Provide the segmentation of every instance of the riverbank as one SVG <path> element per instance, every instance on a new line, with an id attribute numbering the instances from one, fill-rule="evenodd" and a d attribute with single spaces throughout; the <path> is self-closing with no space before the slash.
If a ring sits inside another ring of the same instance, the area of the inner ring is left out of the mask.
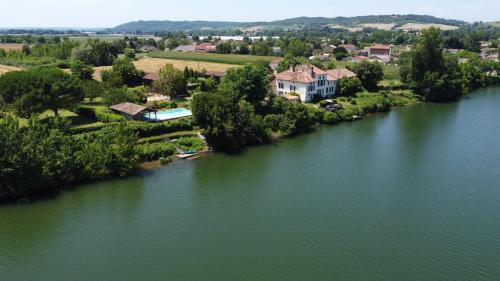
<path id="1" fill-rule="evenodd" d="M 184 151 L 203 151 L 206 144 L 197 136 L 186 135 L 168 132 L 176 128 L 182 129 L 189 128 L 193 129 L 191 122 L 178 121 L 173 123 L 144 125 L 134 123 L 122 125 L 118 131 L 113 127 L 79 135 L 67 135 L 61 130 L 45 130 L 43 126 L 33 126 L 17 128 L 15 120 L 6 119 L 2 125 L 6 137 L 5 142 L 10 149 L 6 155 L 24 155 L 26 149 L 44 149 L 46 153 L 37 155 L 36 161 L 31 161 L 32 170 L 36 170 L 38 176 L 24 177 L 9 176 L 0 191 L 0 198 L 3 204 L 27 203 L 46 198 L 53 198 L 64 190 L 73 189 L 88 182 L 105 181 L 115 177 L 132 176 L 144 168 L 149 169 L 169 164 L 180 149 Z M 283 135 L 282 127 L 277 128 L 277 132 L 269 132 L 272 141 L 308 132 L 318 124 L 335 124 L 345 121 L 358 120 L 368 113 L 387 111 L 393 106 L 402 106 L 418 102 L 417 98 L 409 91 L 398 90 L 373 93 L 362 92 L 352 97 L 339 97 L 336 102 L 343 108 L 332 112 L 318 109 L 319 105 L 298 105 L 294 108 L 302 111 L 296 118 L 304 120 L 301 129 L 292 134 Z M 111 132 L 120 136 L 113 139 L 116 144 L 110 143 L 106 140 Z M 70 154 L 65 156 L 59 152 L 62 146 Z M 11 139 L 15 135 L 23 136 L 22 141 Z M 13 170 L 9 174 L 22 174 L 25 172 Z M 85 149 L 90 143 L 94 143 L 94 149 Z M 9 189 L 9 186 L 19 187 L 20 183 L 25 188 Z M 64 138 L 63 144 L 52 140 Z M 96 151 L 95 147 L 97 139 L 101 143 Z M 103 151 L 113 156 L 103 157 Z M 11 157 L 7 157 L 4 161 L 10 161 Z M 281 106 L 287 106 L 286 103 L 281 102 Z M 53 161 L 56 156 L 60 161 Z M 177 142 L 172 142 L 174 136 Z M 47 138 L 50 142 L 43 142 Z M 36 133 L 39 137 L 33 138 Z"/>
<path id="2" fill-rule="evenodd" d="M 140 172 L 137 176 L 87 184 L 53 199 L 27 205 L 5 206 L 0 209 L 0 274 L 2 280 L 31 280 L 48 281 L 65 279 L 75 281 L 102 280 L 174 280 L 197 281 L 325 280 L 418 281 L 425 280 L 490 281 L 499 276 L 500 190 L 500 151 L 498 147 L 500 140 L 500 88 L 479 90 L 458 102 L 443 104 L 425 103 L 395 109 L 383 114 L 370 114 L 361 122 L 344 122 L 334 126 L 318 126 L 314 132 L 283 140 L 278 144 L 250 148 L 240 155 L 218 153 L 197 161 L 177 161 L 164 168 Z"/>

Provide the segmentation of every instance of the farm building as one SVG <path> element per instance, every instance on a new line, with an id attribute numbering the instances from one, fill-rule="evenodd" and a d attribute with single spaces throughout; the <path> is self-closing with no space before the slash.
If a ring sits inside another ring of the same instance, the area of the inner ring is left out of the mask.
<path id="1" fill-rule="evenodd" d="M 172 50 L 174 51 L 177 52 L 192 52 L 196 51 L 196 49 L 194 45 L 181 45 Z"/>
<path id="2" fill-rule="evenodd" d="M 346 49 L 349 53 L 351 53 L 358 49 L 357 48 L 355 45 L 351 44 L 341 44 L 343 45 L 339 45 L 338 48 L 342 48 Z"/>
<path id="3" fill-rule="evenodd" d="M 370 47 L 369 48 L 369 56 L 389 56 L 391 55 L 392 47 L 388 45 L 375 45 Z"/>
<path id="4" fill-rule="evenodd" d="M 195 51 L 200 52 L 210 53 L 214 53 L 217 51 L 217 47 L 214 45 L 207 43 L 201 43 L 197 45 L 195 45 Z"/>
<path id="5" fill-rule="evenodd" d="M 156 47 L 151 45 L 148 45 L 144 46 L 139 49 L 141 53 L 142 52 L 145 53 L 150 52 L 159 51 L 161 50 Z"/>

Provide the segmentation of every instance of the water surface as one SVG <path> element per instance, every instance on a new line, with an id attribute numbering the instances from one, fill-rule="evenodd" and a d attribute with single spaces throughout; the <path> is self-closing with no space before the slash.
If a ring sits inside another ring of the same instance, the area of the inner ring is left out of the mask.
<path id="1" fill-rule="evenodd" d="M 427 104 L 398 109 L 386 114 L 376 114 L 360 122 L 320 128 L 314 133 L 283 141 L 278 144 L 251 149 L 239 156 L 218 154 L 196 161 L 178 161 L 167 167 L 145 172 L 138 177 L 88 185 L 52 200 L 29 205 L 0 207 L 0 281 L 43 280 L 173 280 L 177 281 L 292 280 L 373 280 L 387 281 L 448 280 L 463 281 L 500 280 L 500 88 L 493 88 L 481 91 L 457 103 L 447 104 Z"/>

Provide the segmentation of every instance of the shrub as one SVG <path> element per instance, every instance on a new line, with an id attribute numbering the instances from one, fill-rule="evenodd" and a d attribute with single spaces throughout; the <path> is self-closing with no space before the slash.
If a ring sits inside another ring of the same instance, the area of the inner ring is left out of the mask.
<path id="1" fill-rule="evenodd" d="M 171 156 L 175 154 L 176 150 L 175 146 L 170 143 L 161 142 L 163 143 L 157 143 L 138 145 L 137 149 L 139 156 L 140 161 L 152 161 L 157 160 Z"/>
<path id="2" fill-rule="evenodd" d="M 196 137 L 183 137 L 178 140 L 177 144 L 186 150 L 195 151 L 199 151 L 204 149 L 205 148 L 205 144 L 200 138 Z"/>
<path id="3" fill-rule="evenodd" d="M 172 162 L 173 161 L 173 157 L 171 156 L 167 156 L 169 157 L 161 157 L 160 160 L 160 164 L 162 165 L 166 165 Z"/>
<path id="4" fill-rule="evenodd" d="M 158 123 L 131 122 L 130 127 L 134 132 L 138 134 L 140 138 L 144 138 L 164 134 L 166 134 L 178 131 L 188 131 L 193 129 L 193 123 L 192 119 L 180 119 L 174 121 Z"/>
<path id="5" fill-rule="evenodd" d="M 342 121 L 342 119 L 337 113 L 331 112 L 326 112 L 323 117 L 323 123 L 325 124 L 334 125 Z"/>

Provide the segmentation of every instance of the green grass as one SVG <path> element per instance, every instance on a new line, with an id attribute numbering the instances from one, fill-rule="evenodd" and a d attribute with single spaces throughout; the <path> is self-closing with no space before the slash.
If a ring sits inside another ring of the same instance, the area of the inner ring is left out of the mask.
<path id="1" fill-rule="evenodd" d="M 400 67 L 396 65 L 394 65 L 388 64 L 390 65 L 384 65 L 384 79 L 387 80 L 399 80 L 401 79 L 400 72 Z"/>
<path id="2" fill-rule="evenodd" d="M 340 97 L 336 100 L 344 107 L 342 111 L 346 111 L 350 114 L 363 114 L 380 111 L 384 111 L 390 107 L 410 105 L 420 103 L 418 98 L 411 90 L 395 90 L 391 91 L 387 91 L 374 93 L 366 92 L 357 93 L 355 97 L 348 98 L 344 97 Z"/>
<path id="3" fill-rule="evenodd" d="M 197 137 L 181 137 L 178 141 L 177 143 L 181 149 L 185 151 L 189 150 L 190 151 L 200 151 L 206 148 L 204 141 Z"/>
<path id="4" fill-rule="evenodd" d="M 269 62 L 274 59 L 276 59 L 279 57 L 263 56 L 246 55 L 230 54 L 216 54 L 212 53 L 190 52 L 165 52 L 153 52 L 148 54 L 148 56 L 155 58 L 173 59 L 180 60 L 198 61 L 205 62 L 220 63 L 242 65 L 249 63 L 265 62 Z"/>
<path id="5" fill-rule="evenodd" d="M 167 138 L 171 139 L 176 138 L 190 137 L 194 137 L 197 136 L 200 131 L 201 130 L 193 130 L 189 131 L 180 131 L 172 133 L 158 135 L 149 137 L 143 138 L 138 141 L 141 143 L 151 143 L 164 141 Z"/>

